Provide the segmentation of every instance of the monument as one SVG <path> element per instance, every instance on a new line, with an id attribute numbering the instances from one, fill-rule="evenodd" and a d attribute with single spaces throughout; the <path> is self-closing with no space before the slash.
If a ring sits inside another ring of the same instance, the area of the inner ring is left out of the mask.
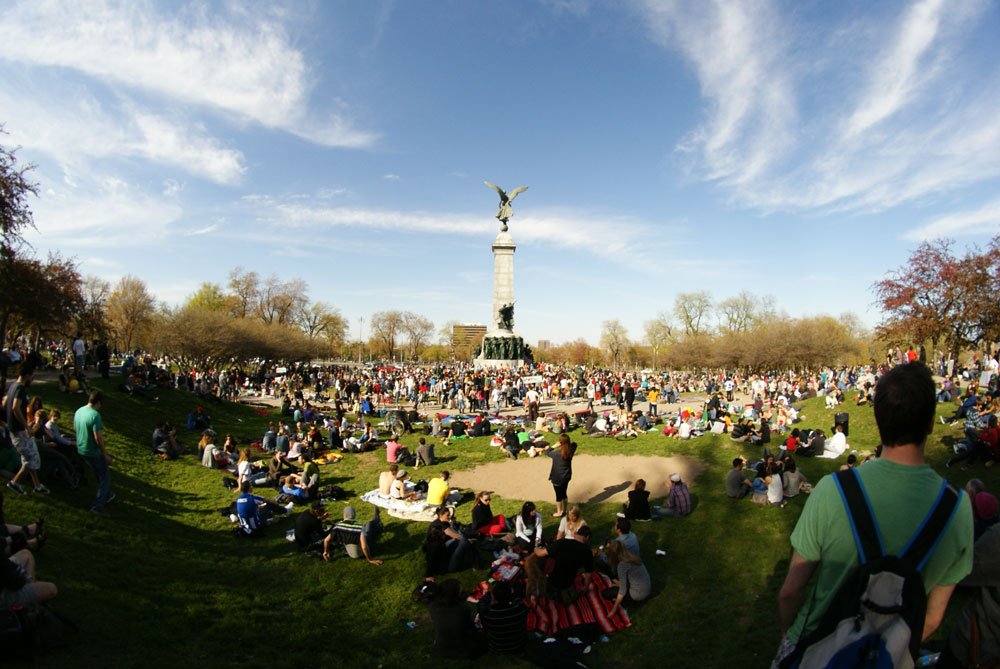
<path id="1" fill-rule="evenodd" d="M 496 215 L 501 224 L 501 228 L 492 245 L 494 264 L 492 311 L 489 327 L 481 345 L 474 355 L 474 367 L 516 367 L 533 360 L 531 349 L 514 331 L 514 255 L 516 245 L 508 230 L 508 221 L 514 215 L 510 203 L 529 187 L 523 185 L 513 190 L 509 195 L 496 185 L 486 181 L 486 185 L 496 191 L 500 197 L 500 206 Z"/>

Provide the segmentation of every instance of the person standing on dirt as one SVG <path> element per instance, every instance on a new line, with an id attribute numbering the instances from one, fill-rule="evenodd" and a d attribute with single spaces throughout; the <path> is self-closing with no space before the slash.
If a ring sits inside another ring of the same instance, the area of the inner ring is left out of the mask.
<path id="1" fill-rule="evenodd" d="M 577 446 L 575 442 L 571 442 L 568 436 L 564 433 L 559 436 L 558 449 L 552 449 L 546 452 L 552 459 L 549 479 L 552 483 L 555 494 L 557 511 L 552 516 L 557 517 L 562 517 L 566 511 L 567 503 L 567 493 L 568 485 L 572 477 L 572 459 L 576 451 Z"/>

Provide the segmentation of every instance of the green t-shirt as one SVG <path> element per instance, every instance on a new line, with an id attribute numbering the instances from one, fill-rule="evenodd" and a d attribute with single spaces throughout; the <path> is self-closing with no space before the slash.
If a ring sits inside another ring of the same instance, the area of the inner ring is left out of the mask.
<path id="1" fill-rule="evenodd" d="M 820 563 L 813 580 L 813 588 L 805 598 L 796 618 L 788 632 L 789 639 L 794 642 L 815 628 L 841 585 L 858 565 L 857 551 L 847 512 L 835 481 L 828 474 L 816 485 L 791 536 L 792 547 L 803 559 Z M 927 465 L 909 466 L 879 459 L 857 469 L 873 509 L 886 554 L 897 554 L 916 531 L 937 498 L 942 478 Z M 955 585 L 971 571 L 973 552 L 973 521 L 970 500 L 963 491 L 955 515 L 923 571 L 925 589 L 929 591 L 934 585 Z"/>
<path id="2" fill-rule="evenodd" d="M 82 456 L 90 457 L 102 455 L 101 451 L 97 444 L 94 433 L 104 429 L 100 414 L 88 404 L 77 410 L 74 416 L 74 427 L 76 435 L 78 453 Z"/>

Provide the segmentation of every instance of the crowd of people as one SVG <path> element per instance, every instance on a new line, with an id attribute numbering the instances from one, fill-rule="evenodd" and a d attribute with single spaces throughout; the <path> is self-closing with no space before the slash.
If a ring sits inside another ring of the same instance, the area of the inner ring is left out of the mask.
<path id="1" fill-rule="evenodd" d="M 846 459 L 841 469 L 871 487 L 895 464 L 920 464 L 926 434 L 898 427 L 899 407 L 885 398 L 894 384 L 906 388 L 930 381 L 936 402 L 954 403 L 954 413 L 941 421 L 963 431 L 950 464 L 990 466 L 1000 456 L 996 375 L 979 388 L 976 375 L 913 379 L 897 369 L 927 369 L 916 365 L 829 369 L 807 374 L 618 374 L 606 371 L 553 368 L 518 371 L 478 371 L 463 365 L 436 368 L 290 368 L 273 370 L 176 373 L 144 355 L 123 356 L 121 392 L 155 401 L 157 389 L 180 388 L 199 402 L 183 422 L 200 437 L 196 453 L 205 467 L 223 471 L 238 493 L 231 509 L 241 536 L 258 536 L 275 517 L 294 514 L 293 540 L 303 551 L 331 561 L 338 550 L 376 566 L 383 525 L 378 506 L 370 520 L 360 521 L 353 506 L 346 506 L 337 522 L 329 521 L 316 460 L 384 448 L 388 467 L 378 478 L 379 492 L 399 500 L 420 499 L 438 507 L 423 542 L 435 651 L 449 657 L 524 651 L 528 609 L 540 596 L 571 604 L 591 585 L 593 574 L 605 573 L 612 584 L 602 591 L 610 614 L 650 596 L 652 583 L 631 523 L 689 515 L 693 509 L 690 491 L 679 473 L 670 475 L 663 505 L 652 505 L 644 479 L 635 481 L 608 543 L 591 548 L 592 530 L 579 507 L 569 503 L 576 445 L 569 432 L 614 435 L 657 431 L 670 438 L 690 439 L 706 433 L 724 434 L 744 450 L 759 446 L 759 457 L 736 456 L 725 482 L 726 496 L 781 508 L 800 492 L 813 495 L 792 538 L 793 560 L 781 597 L 782 620 L 788 631 L 777 662 L 801 652 L 819 613 L 810 611 L 805 622 L 798 607 L 806 590 L 805 572 L 821 574 L 825 604 L 845 574 L 830 574 L 823 555 L 831 509 L 829 477 L 812 486 L 795 462 L 804 457 Z M 94 390 L 74 416 L 74 436 L 63 435 L 59 414 L 29 395 L 34 369 L 25 363 L 4 396 L 4 423 L 0 429 L 0 464 L 14 493 L 47 495 L 49 479 L 78 487 L 92 474 L 97 490 L 90 511 L 101 516 L 113 496 L 100 411 L 104 395 Z M 425 482 L 412 482 L 409 471 L 436 464 L 435 446 L 486 435 L 509 458 L 525 453 L 548 455 L 557 527 L 548 529 L 535 503 L 527 500 L 513 519 L 491 511 L 492 490 L 476 493 L 467 524 L 460 522 L 446 501 L 451 485 L 447 470 Z M 56 596 L 55 585 L 34 580 L 34 554 L 48 539 L 42 519 L 26 526 L 0 524 L 10 559 L 3 575 L 4 602 L 40 604 Z M 977 621 L 996 613 L 995 570 L 972 562 L 973 546 L 954 538 L 942 553 L 953 561 L 929 575 L 928 625 L 937 622 L 949 598 L 934 588 L 952 586 L 972 571 L 970 585 L 981 589 L 966 618 Z M 873 406 L 883 443 L 870 456 L 852 452 L 845 422 L 807 430 L 796 404 L 807 397 L 824 396 L 827 409 L 836 410 L 853 390 L 859 403 Z M 258 393 L 281 399 L 281 413 L 257 439 L 219 438 L 203 405 Z M 477 632 L 455 579 L 435 580 L 478 563 L 503 550 L 516 553 L 524 566 L 525 582 L 496 581 L 476 609 L 483 633 Z M 974 539 L 995 546 L 998 503 L 980 482 L 972 481 L 959 499 L 975 529 Z M 158 421 L 152 433 L 151 452 L 169 461 L 191 452 L 170 422 Z M 71 367 L 63 367 L 60 388 L 70 393 L 87 388 L 77 379 L 87 362 L 73 342 Z M 412 453 L 398 439 L 418 422 L 426 426 Z M 964 661 L 954 640 L 945 656 Z M 442 409 L 425 418 L 418 408 L 435 404 Z M 266 485 L 275 487 L 274 499 L 254 492 Z M 705 401 L 677 402 L 695 392 L 704 393 Z M 1000 639 L 1000 630 L 988 630 L 985 638 Z M 874 515 L 883 514 L 883 502 L 875 501 Z M 542 414 L 543 402 L 559 410 Z M 961 518 L 947 532 L 960 533 Z"/>

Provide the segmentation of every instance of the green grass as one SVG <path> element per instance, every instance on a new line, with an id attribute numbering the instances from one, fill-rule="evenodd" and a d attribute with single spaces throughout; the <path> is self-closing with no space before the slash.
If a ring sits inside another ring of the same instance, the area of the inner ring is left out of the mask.
<path id="1" fill-rule="evenodd" d="M 45 515 L 52 535 L 38 562 L 39 579 L 55 581 L 61 592 L 53 606 L 82 626 L 82 636 L 72 647 L 43 654 L 37 666 L 172 667 L 178 666 L 268 668 L 296 665 L 358 667 L 439 666 L 429 658 L 431 632 L 425 611 L 409 597 L 424 572 L 420 545 L 427 526 L 386 517 L 386 532 L 376 547 L 383 567 L 341 557 L 330 563 L 303 557 L 281 536 L 291 523 L 287 519 L 261 539 L 237 540 L 217 510 L 235 499 L 221 484 L 221 474 L 202 468 L 193 453 L 196 433 L 178 429 L 191 455 L 166 463 L 149 455 L 150 433 L 160 416 L 179 425 L 196 400 L 184 393 L 163 390 L 156 404 L 121 396 L 108 382 L 102 410 L 110 452 L 115 456 L 111 479 L 118 496 L 107 520 L 87 513 L 94 483 L 76 492 L 55 487 L 51 498 L 7 496 L 7 517 L 17 523 Z M 776 594 L 787 568 L 788 538 L 807 496 L 799 495 L 786 509 L 764 508 L 726 498 L 723 483 L 736 449 L 726 436 L 710 436 L 684 443 L 649 434 L 625 443 L 574 435 L 582 453 L 623 452 L 648 455 L 692 454 L 708 466 L 691 487 L 697 506 L 690 518 L 638 524 L 636 529 L 655 586 L 652 599 L 631 609 L 634 625 L 595 649 L 587 661 L 591 667 L 647 667 L 667 661 L 675 667 L 730 666 L 767 667 L 777 643 Z M 322 466 L 323 483 L 335 483 L 358 495 L 374 486 L 385 457 L 378 452 L 348 456 L 342 463 Z M 241 405 L 208 406 L 217 432 L 257 438 L 268 419 Z M 444 467 L 456 471 L 501 458 L 484 438 L 437 450 L 452 461 L 417 472 L 427 479 Z M 851 447 L 871 450 L 878 442 L 870 409 L 849 406 Z M 583 509 L 598 541 L 610 536 L 617 504 L 594 504 Z M 67 424 L 83 396 L 60 394 L 52 383 L 35 386 L 47 406 L 60 408 Z M 941 471 L 956 430 L 938 425 L 928 447 L 928 460 Z M 833 414 L 818 399 L 805 402 L 803 426 L 830 428 Z M 1000 486 L 996 472 L 978 467 L 968 472 L 947 471 L 959 486 L 975 474 L 994 490 Z M 799 468 L 814 482 L 840 463 L 802 458 Z M 513 516 L 524 500 L 494 498 L 493 510 Z M 528 666 L 516 661 L 486 658 L 479 667 Z M 468 571 L 458 577 L 471 587 L 484 573 Z M 360 519 L 370 518 L 371 508 L 354 500 Z M 548 499 L 536 501 L 546 516 L 554 509 Z M 469 506 L 459 507 L 459 520 L 469 521 Z M 411 632 L 404 624 L 412 619 L 421 625 Z M 666 558 L 653 557 L 656 547 L 667 551 Z M 336 503 L 330 509 L 337 516 L 344 503 Z M 413 447 L 415 435 L 403 439 Z"/>

